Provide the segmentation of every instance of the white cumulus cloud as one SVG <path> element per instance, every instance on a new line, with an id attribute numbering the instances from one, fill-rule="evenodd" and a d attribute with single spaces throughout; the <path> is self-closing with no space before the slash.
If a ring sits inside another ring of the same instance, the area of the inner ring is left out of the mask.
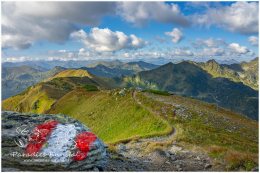
<path id="1" fill-rule="evenodd" d="M 258 33 L 258 28 L 259 22 L 258 16 L 259 10 L 258 3 L 256 2 L 250 2 L 241 1 L 233 3 L 229 6 L 211 7 L 203 14 L 198 14 L 193 16 L 193 20 L 195 24 L 205 25 L 208 26 L 215 25 L 222 28 L 226 29 L 230 31 L 239 33 L 243 34 L 247 34 Z"/>
<path id="2" fill-rule="evenodd" d="M 225 50 L 223 48 L 215 47 L 212 47 L 208 48 L 204 48 L 202 52 L 200 53 L 199 54 L 199 55 L 206 56 L 221 56 L 225 54 Z"/>
<path id="3" fill-rule="evenodd" d="M 244 46 L 242 46 L 237 43 L 233 43 L 229 44 L 229 46 L 230 50 L 234 52 L 234 53 L 241 54 L 245 54 L 249 52 L 248 48 Z"/>
<path id="4" fill-rule="evenodd" d="M 172 41 L 175 43 L 179 43 L 183 38 L 183 33 L 178 28 L 174 28 L 173 30 L 169 32 L 165 32 L 165 34 L 171 37 L 172 37 Z"/>
<path id="5" fill-rule="evenodd" d="M 219 39 L 209 38 L 207 39 L 198 39 L 194 42 L 192 43 L 195 48 L 207 47 L 210 48 L 222 46 L 225 46 L 226 44 L 226 43 L 223 39 Z"/>
<path id="6" fill-rule="evenodd" d="M 82 42 L 86 47 L 99 52 L 108 52 L 120 50 L 125 49 L 135 49 L 144 47 L 146 43 L 145 41 L 132 34 L 132 35 L 128 36 L 122 32 L 118 31 L 114 32 L 107 28 L 102 29 L 95 27 L 94 26 L 88 34 L 84 30 L 80 30 L 71 34 L 71 37 L 78 40 Z"/>
<path id="7" fill-rule="evenodd" d="M 24 49 L 30 47 L 33 43 L 37 41 L 44 40 L 57 43 L 62 43 L 68 39 L 71 32 L 76 31 L 77 29 L 76 25 L 81 24 L 85 25 L 92 26 L 99 24 L 100 20 L 104 15 L 113 14 L 115 13 L 115 2 L 45 2 L 29 2 L 2 2 L 2 47 L 7 48 L 11 47 L 13 48 Z"/>
<path id="8" fill-rule="evenodd" d="M 259 38 L 255 36 L 251 36 L 248 38 L 248 42 L 249 41 L 251 45 L 256 46 L 258 46 L 258 41 L 259 43 L 258 39 Z"/>
<path id="9" fill-rule="evenodd" d="M 174 50 L 173 49 L 173 54 L 171 55 L 178 56 L 193 56 L 194 54 L 191 50 L 182 48 L 178 48 Z"/>
<path id="10" fill-rule="evenodd" d="M 177 24 L 183 26 L 188 26 L 189 24 L 188 20 L 186 18 L 181 12 L 177 4 L 171 3 L 172 4 L 167 4 L 163 2 L 131 2 L 127 1 L 129 2 L 124 1 L 126 2 L 118 2 L 117 9 L 117 14 L 119 15 L 128 22 L 133 23 L 133 24 L 138 26 L 142 26 L 146 24 L 151 20 L 154 20 L 161 23 L 166 23 Z"/>

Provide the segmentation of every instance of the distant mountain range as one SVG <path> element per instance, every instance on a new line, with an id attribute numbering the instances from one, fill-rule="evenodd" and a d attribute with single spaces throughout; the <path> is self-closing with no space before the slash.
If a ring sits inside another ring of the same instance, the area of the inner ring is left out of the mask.
<path id="1" fill-rule="evenodd" d="M 214 76 L 210 74 L 214 71 L 210 69 L 215 69 L 215 65 L 222 69 L 215 61 L 210 61 L 204 64 L 195 64 L 192 62 L 185 61 L 177 64 L 169 63 L 152 70 L 148 71 L 140 72 L 135 75 L 131 77 L 125 77 L 124 81 L 128 87 L 132 86 L 139 87 L 146 89 L 152 89 L 169 91 L 179 95 L 187 96 L 201 100 L 218 104 L 218 105 L 232 110 L 243 114 L 253 119 L 258 119 L 258 91 L 255 90 L 247 86 L 240 82 L 234 82 L 229 79 L 231 75 L 226 75 L 226 73 L 215 73 L 219 76 Z M 250 66 L 247 64 L 243 64 L 240 66 Z M 248 64 L 254 64 L 255 60 Z M 218 70 L 215 71 L 219 72 Z M 206 72 L 208 71 L 211 73 Z"/>
<path id="2" fill-rule="evenodd" d="M 259 58 L 258 57 L 249 62 L 243 62 L 239 64 L 231 64 L 229 65 L 219 64 L 214 60 L 210 60 L 204 63 L 194 63 L 196 64 L 214 77 L 222 77 L 227 78 L 235 82 L 241 82 L 246 85 L 256 90 L 258 90 L 258 77 L 259 79 L 258 72 L 259 67 L 258 69 Z"/>
<path id="3" fill-rule="evenodd" d="M 26 88 L 39 82 L 54 75 L 59 72 L 64 70 L 66 68 L 60 67 L 54 67 L 54 68 L 50 70 L 37 66 L 33 67 L 29 66 L 18 66 L 16 67 L 2 67 L 2 99 L 5 99 L 9 97 L 17 94 L 21 92 L 26 89 Z"/>
<path id="4" fill-rule="evenodd" d="M 156 65 L 144 62 L 145 61 L 132 62 L 124 63 L 120 61 L 116 60 L 118 61 L 102 61 L 94 63 L 95 64 L 88 65 L 88 67 L 83 67 L 81 68 L 87 70 L 90 72 L 95 75 L 105 77 L 119 77 L 127 75 L 132 75 L 137 73 L 138 72 L 149 70 L 159 67 L 160 66 Z"/>
<path id="5" fill-rule="evenodd" d="M 53 69 L 54 67 L 58 66 L 66 68 L 79 68 L 95 62 L 96 62 L 95 60 L 81 61 L 71 61 L 73 60 L 67 61 L 61 61 L 56 60 L 52 61 L 33 61 L 15 62 L 6 62 L 2 63 L 2 67 L 16 67 L 23 66 L 38 67 L 43 68 L 49 70 Z"/>
<path id="6" fill-rule="evenodd" d="M 165 90 L 179 95 L 186 96 L 212 103 L 216 103 L 218 105 L 243 114 L 253 119 L 258 119 L 258 58 L 248 62 L 244 62 L 240 64 L 219 64 L 214 60 L 210 60 L 204 63 L 185 61 L 176 64 L 170 63 L 160 66 L 141 61 L 124 63 L 120 61 L 99 61 L 81 68 L 68 69 L 60 67 L 56 67 L 52 70 L 48 70 L 42 67 L 30 67 L 26 66 L 16 67 L 3 67 L 2 75 L 3 95 L 3 99 L 19 93 L 28 87 L 46 79 L 50 80 L 67 77 L 74 78 L 73 81 L 76 82 L 79 77 L 88 77 L 92 82 L 98 79 L 99 83 L 102 83 L 109 88 L 124 87 L 139 87 L 147 89 Z M 95 76 L 93 81 L 91 76 Z"/>
<path id="7" fill-rule="evenodd" d="M 131 153 L 140 152 L 140 148 L 150 155 L 156 151 L 155 160 L 158 155 L 162 158 L 157 151 L 170 153 L 169 141 L 176 141 L 175 146 L 191 146 L 204 150 L 205 157 L 212 159 L 218 163 L 222 163 L 221 170 L 249 170 L 258 165 L 258 122 L 254 121 L 258 119 L 258 92 L 240 82 L 235 82 L 226 77 L 214 77 L 200 66 L 203 65 L 185 61 L 177 64 L 169 63 L 159 67 L 152 66 L 140 63 L 121 64 L 96 64 L 91 67 L 70 69 L 57 67 L 50 71 L 39 67 L 32 68 L 27 66 L 6 68 L 2 72 L 6 79 L 14 80 L 13 85 L 28 85 L 27 81 L 35 81 L 39 79 L 42 80 L 16 95 L 2 101 L 2 110 L 24 112 L 58 114 L 65 114 L 78 120 L 89 127 L 98 137 L 108 144 L 109 152 L 114 151 L 118 152 L 118 148 L 122 146 L 133 147 L 125 151 Z M 201 158 L 201 150 L 187 153 L 190 160 L 190 153 L 194 159 Z M 134 75 L 119 77 L 114 73 L 122 74 L 127 70 L 131 73 L 139 71 Z M 147 90 L 124 88 L 132 86 L 146 88 Z M 3 92 L 8 91 L 12 86 L 3 88 Z M 240 162 L 233 167 L 229 167 L 234 162 L 235 155 L 235 163 Z M 93 75 L 90 70 L 94 71 L 101 76 Z M 174 94 L 157 90 L 165 90 L 170 91 Z M 244 117 L 236 112 L 245 113 Z M 233 158 L 227 161 L 222 158 Z M 231 67 L 236 70 L 237 65 Z M 108 78 L 103 76 L 117 76 Z M 249 64 L 243 64 L 244 68 Z M 181 150 L 187 152 L 186 148 Z M 162 154 L 165 158 L 169 156 Z M 176 155 L 168 154 L 172 157 Z M 246 166 L 250 164 L 250 169 Z M 216 62 L 207 62 L 211 64 Z"/>
<path id="8" fill-rule="evenodd" d="M 124 68 L 132 69 L 133 70 L 136 68 L 138 69 L 139 67 L 129 67 L 137 64 L 143 67 L 140 68 L 145 68 L 153 66 L 157 66 L 156 65 L 148 63 L 145 62 L 141 60 L 137 60 L 136 62 L 128 62 L 124 61 L 114 60 L 106 59 L 108 60 L 90 60 L 76 61 L 72 60 L 66 61 L 61 61 L 57 60 L 51 61 L 34 61 L 14 62 L 6 62 L 2 63 L 2 66 L 5 67 L 15 67 L 24 66 L 37 67 L 49 70 L 57 66 L 63 67 L 66 68 L 73 68 L 90 67 L 94 67 L 98 65 L 105 65 L 106 67 L 113 68 L 117 68 L 124 64 Z"/>
<path id="9" fill-rule="evenodd" d="M 65 70 L 67 66 L 64 67 L 56 66 L 49 70 L 50 66 L 48 68 L 44 68 L 46 64 L 40 64 L 42 65 L 37 67 L 38 63 L 34 64 L 30 66 L 26 65 L 18 66 L 12 66 L 4 65 L 2 71 L 2 99 L 5 99 L 11 96 L 18 94 L 24 90 L 28 87 L 37 83 L 54 75 L 59 72 Z M 99 61 L 87 67 L 81 67 L 85 64 L 75 63 L 70 65 L 74 67 L 77 66 L 82 69 L 88 71 L 94 75 L 102 77 L 108 77 L 110 78 L 115 77 L 119 77 L 128 75 L 132 75 L 138 72 L 146 70 L 150 70 L 159 66 L 147 63 L 142 61 L 134 62 L 124 63 L 120 61 Z M 64 65 L 59 63 L 54 62 L 54 64 Z M 52 64 L 51 68 L 54 65 Z"/>

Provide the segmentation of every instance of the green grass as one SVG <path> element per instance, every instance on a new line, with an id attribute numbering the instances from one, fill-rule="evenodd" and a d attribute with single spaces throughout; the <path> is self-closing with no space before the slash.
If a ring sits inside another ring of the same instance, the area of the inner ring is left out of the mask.
<path id="1" fill-rule="evenodd" d="M 174 127 L 178 127 L 176 137 L 177 142 L 192 148 L 193 146 L 197 146 L 209 153 L 209 156 L 225 162 L 227 170 L 235 170 L 241 168 L 245 170 L 250 170 L 258 164 L 258 127 L 257 122 L 249 119 L 242 116 L 221 108 L 216 109 L 216 106 L 203 102 L 192 99 L 182 97 L 173 95 L 174 96 L 164 96 L 145 93 L 138 93 L 137 96 L 139 100 L 148 107 L 164 116 Z M 177 107 L 167 103 L 173 103 L 180 106 L 183 105 L 190 116 L 189 118 L 183 118 L 173 113 L 178 109 Z M 156 100 L 157 99 L 166 101 L 166 103 Z"/>
<path id="2" fill-rule="evenodd" d="M 23 112 L 43 113 L 49 109 L 50 109 L 51 106 L 56 100 L 50 97 L 49 96 L 44 89 L 43 90 L 41 86 L 36 86 L 24 93 L 16 96 L 14 96 L 3 101 L 2 106 L 3 106 L 3 110 L 9 110 Z"/>
<path id="3" fill-rule="evenodd" d="M 120 95 L 118 90 L 103 90 L 97 91 L 97 88 L 91 84 L 85 85 L 80 84 L 71 91 L 67 90 L 61 79 L 57 79 L 43 85 L 36 85 L 24 93 L 10 98 L 3 102 L 3 109 L 24 112 L 47 113 L 61 113 L 66 114 L 80 121 L 87 126 L 103 140 L 107 143 L 112 144 L 150 136 L 156 136 L 168 134 L 172 130 L 171 126 L 175 126 L 176 134 L 172 140 L 164 143 L 152 143 L 146 148 L 148 150 L 156 148 L 160 149 L 166 145 L 170 144 L 174 141 L 181 145 L 188 147 L 196 146 L 208 152 L 209 156 L 220 161 L 220 163 L 224 162 L 227 170 L 235 170 L 239 169 L 250 170 L 258 164 L 258 123 L 228 110 L 220 108 L 217 109 L 215 105 L 188 98 L 175 95 L 170 96 L 163 91 L 151 90 L 147 92 L 138 92 L 136 95 L 137 100 L 141 102 L 143 106 L 141 106 L 133 99 L 131 90 L 126 90 L 125 95 Z M 185 118 L 179 115 L 178 111 L 184 108 L 186 112 L 182 112 L 181 115 L 188 114 L 189 116 Z"/>
<path id="4" fill-rule="evenodd" d="M 148 92 L 160 95 L 169 96 L 170 95 L 167 91 L 153 90 L 145 90 Z"/>
<path id="5" fill-rule="evenodd" d="M 120 96 L 116 94 L 102 91 L 103 92 L 87 92 L 83 90 L 75 90 L 65 96 L 57 102 L 55 107 L 49 113 L 61 113 L 69 115 L 74 118 L 78 119 L 89 127 L 103 140 L 108 143 L 111 143 L 126 140 L 130 138 L 142 137 L 156 135 L 162 135 L 168 133 L 171 129 L 170 125 L 164 120 L 157 116 L 152 114 L 148 111 L 139 106 L 132 98 L 129 92 L 124 96 Z"/>
<path id="6" fill-rule="evenodd" d="M 98 90 L 97 86 L 93 85 L 90 85 L 86 84 L 82 86 L 86 91 L 98 91 Z"/>

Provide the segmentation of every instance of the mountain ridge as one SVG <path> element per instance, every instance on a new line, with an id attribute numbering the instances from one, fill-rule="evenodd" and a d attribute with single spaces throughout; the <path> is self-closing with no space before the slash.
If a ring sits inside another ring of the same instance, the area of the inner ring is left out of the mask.
<path id="1" fill-rule="evenodd" d="M 192 63 L 187 61 L 182 62 L 178 64 L 168 63 L 155 69 L 149 71 L 145 71 L 138 73 L 132 77 L 125 77 L 124 80 L 126 82 L 126 86 L 137 86 L 143 88 L 162 90 L 173 92 L 176 94 L 178 94 L 195 98 L 209 102 L 214 102 L 222 106 L 239 112 L 247 115 L 254 119 L 258 119 L 258 108 L 257 103 L 258 95 L 257 91 L 254 90 L 249 87 L 244 85 L 241 83 L 233 82 L 226 78 L 216 78 L 212 77 L 209 73 L 198 66 Z M 238 101 L 243 99 L 245 103 Z"/>
<path id="2" fill-rule="evenodd" d="M 27 66 L 23 65 L 25 66 L 13 67 L 3 67 L 2 70 L 2 99 L 5 99 L 9 97 L 17 94 L 21 92 L 26 89 L 26 88 L 35 84 L 54 75 L 59 72 L 65 70 L 65 68 L 61 67 L 55 67 L 51 70 L 45 69 L 41 67 L 35 67 Z"/>
<path id="3" fill-rule="evenodd" d="M 200 67 L 205 70 L 214 77 L 222 77 L 227 78 L 235 82 L 241 82 L 246 85 L 256 90 L 258 90 L 258 67 L 259 59 L 257 56 L 256 58 L 248 62 L 243 62 L 239 64 L 222 65 L 218 63 L 214 60 L 210 60 L 204 63 L 198 63 L 194 62 L 194 64 L 198 65 Z"/>

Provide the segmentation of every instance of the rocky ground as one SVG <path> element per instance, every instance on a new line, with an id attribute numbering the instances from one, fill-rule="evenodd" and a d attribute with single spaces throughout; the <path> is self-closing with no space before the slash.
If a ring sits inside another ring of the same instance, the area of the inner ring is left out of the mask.
<path id="1" fill-rule="evenodd" d="M 109 160 L 105 171 L 215 171 L 219 169 L 212 166 L 212 161 L 206 154 L 195 152 L 190 151 L 176 145 L 172 145 L 172 146 L 164 150 L 156 150 L 149 152 L 145 152 L 145 143 L 133 142 L 135 143 L 121 144 L 117 145 L 117 151 L 109 154 Z"/>

